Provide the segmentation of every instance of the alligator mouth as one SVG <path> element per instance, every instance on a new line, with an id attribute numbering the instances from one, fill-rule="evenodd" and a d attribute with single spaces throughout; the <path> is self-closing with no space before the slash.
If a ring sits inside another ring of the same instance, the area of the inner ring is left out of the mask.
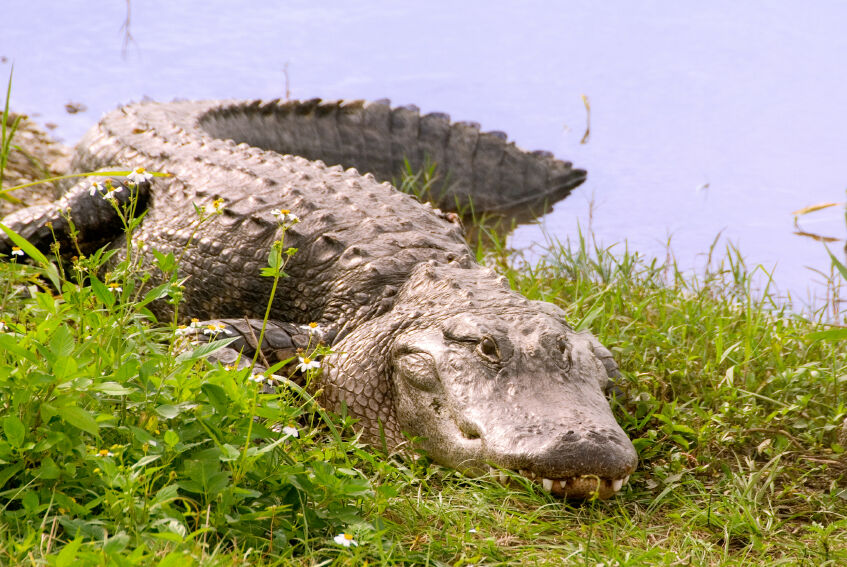
<path id="1" fill-rule="evenodd" d="M 564 478 L 552 479 L 540 477 L 531 471 L 521 469 L 516 472 L 539 486 L 546 492 L 562 498 L 573 499 L 606 499 L 611 497 L 621 490 L 623 486 L 627 484 L 630 476 L 615 479 L 602 477 L 595 475 L 586 475 Z M 490 474 L 502 484 L 507 485 L 510 477 L 506 471 L 490 467 Z"/>

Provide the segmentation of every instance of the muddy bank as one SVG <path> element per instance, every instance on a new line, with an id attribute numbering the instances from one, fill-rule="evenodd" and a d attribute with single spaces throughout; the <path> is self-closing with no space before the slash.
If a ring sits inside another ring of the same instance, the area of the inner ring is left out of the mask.
<path id="1" fill-rule="evenodd" d="M 27 117 L 23 116 L 12 138 L 12 143 L 2 183 L 2 188 L 7 188 L 66 173 L 70 164 L 71 148 L 55 141 L 40 127 Z M 13 191 L 9 194 L 28 205 L 41 204 L 51 201 L 55 198 L 57 189 L 50 182 Z M 21 206 L 0 198 L 0 218 Z M 19 114 L 10 113 L 7 123 L 7 135 L 12 124 Z"/>

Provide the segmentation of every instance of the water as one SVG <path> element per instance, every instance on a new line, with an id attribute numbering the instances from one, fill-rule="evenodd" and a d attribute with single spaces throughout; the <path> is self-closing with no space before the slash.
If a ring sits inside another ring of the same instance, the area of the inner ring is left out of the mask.
<path id="1" fill-rule="evenodd" d="M 283 98 L 286 65 L 292 98 L 390 98 L 397 104 L 415 103 L 425 111 L 446 111 L 456 119 L 479 121 L 487 129 L 505 130 L 524 149 L 548 149 L 590 171 L 588 181 L 536 226 L 522 226 L 510 237 L 511 246 L 529 248 L 549 233 L 562 240 L 588 224 L 605 245 L 628 241 L 630 249 L 664 258 L 669 240 L 682 267 L 702 266 L 704 253 L 717 235 L 739 246 L 748 263 L 774 267 L 777 288 L 803 302 L 823 292 L 812 269 L 827 270 L 830 262 L 821 243 L 793 235 L 791 211 L 822 201 L 844 201 L 847 184 L 847 113 L 844 105 L 847 3 L 816 2 L 813 9 L 799 2 L 712 2 L 701 5 L 661 2 L 427 2 L 314 2 L 148 1 L 131 3 L 130 42 L 125 54 L 121 50 L 126 6 L 114 0 L 71 0 L 51 2 L 5 0 L 0 25 L 0 55 L 8 58 L 0 73 L 14 63 L 13 107 L 56 125 L 55 134 L 72 143 L 104 113 L 121 103 L 143 98 Z M 800 220 L 804 230 L 844 237 L 843 207 L 835 207 Z M 591 100 L 591 135 L 581 144 L 587 121 L 581 95 Z M 69 101 L 85 103 L 89 111 L 70 116 L 63 107 Z M 840 255 L 841 242 L 829 246 Z"/>

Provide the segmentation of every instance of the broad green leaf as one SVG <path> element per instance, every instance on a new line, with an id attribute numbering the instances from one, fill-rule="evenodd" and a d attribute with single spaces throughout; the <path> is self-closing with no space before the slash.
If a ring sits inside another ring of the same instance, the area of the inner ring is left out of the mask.
<path id="1" fill-rule="evenodd" d="M 42 479 L 53 480 L 58 478 L 61 474 L 61 470 L 52 458 L 46 457 L 42 462 L 38 472 L 38 477 Z"/>
<path id="2" fill-rule="evenodd" d="M 60 325 L 55 331 L 50 339 L 49 346 L 51 353 L 58 357 L 66 357 L 72 354 L 74 347 L 74 341 L 72 333 L 65 325 Z"/>
<path id="3" fill-rule="evenodd" d="M 82 537 L 76 537 L 77 538 L 65 545 L 56 557 L 55 562 L 55 567 L 71 567 L 74 563 L 76 559 L 76 555 L 79 548 L 82 543 L 83 539 Z"/>
<path id="4" fill-rule="evenodd" d="M 76 406 L 65 406 L 57 409 L 58 415 L 67 423 L 75 427 L 92 435 L 99 437 L 99 433 L 97 423 L 90 413 L 83 409 Z"/>
<path id="5" fill-rule="evenodd" d="M 230 404 L 230 400 L 225 391 L 222 387 L 216 384 L 208 383 L 203 383 L 201 387 L 202 392 L 206 395 L 212 405 L 219 414 L 227 414 Z"/>
<path id="6" fill-rule="evenodd" d="M 31 362 L 35 363 L 39 360 L 36 354 L 22 347 L 18 343 L 18 339 L 11 335 L 3 333 L 0 333 L 0 350 L 4 350 L 15 355 L 17 357 L 21 359 L 25 359 Z"/>
<path id="7" fill-rule="evenodd" d="M 5 483 L 25 467 L 23 462 L 18 462 L 0 470 L 0 488 L 5 487 Z"/>
<path id="8" fill-rule="evenodd" d="M 146 455 L 140 459 L 136 463 L 132 465 L 132 468 L 141 468 L 146 466 L 155 461 L 160 459 L 162 455 Z"/>
<path id="9" fill-rule="evenodd" d="M 92 389 L 111 395 L 128 395 L 138 390 L 135 388 L 128 388 L 117 382 L 109 381 L 97 385 Z"/>
<path id="10" fill-rule="evenodd" d="M 106 306 L 110 307 L 114 305 L 116 300 L 114 295 L 93 273 L 90 277 L 90 285 L 96 297 Z"/>
<path id="11" fill-rule="evenodd" d="M 61 381 L 75 373 L 78 367 L 77 361 L 73 357 L 67 356 L 56 358 L 51 365 L 53 376 L 56 381 Z"/>
<path id="12" fill-rule="evenodd" d="M 167 430 L 164 434 L 163 439 L 166 444 L 170 447 L 174 447 L 175 445 L 179 443 L 180 439 L 178 434 L 172 430 Z"/>
<path id="13" fill-rule="evenodd" d="M 136 306 L 138 310 L 153 301 L 168 296 L 171 285 L 168 282 L 155 287 L 147 292 L 144 297 Z"/>
<path id="14" fill-rule="evenodd" d="M 105 554 L 109 555 L 121 552 L 126 548 L 129 543 L 130 539 L 129 535 L 122 531 L 113 536 L 109 537 L 102 549 Z"/>
<path id="15" fill-rule="evenodd" d="M 179 407 L 172 405 L 168 404 L 164 404 L 157 407 L 155 411 L 161 416 L 167 419 L 171 419 L 179 415 L 180 411 L 181 411 Z"/>
<path id="16" fill-rule="evenodd" d="M 177 362 L 182 362 L 198 360 L 204 358 L 234 342 L 238 338 L 226 338 L 228 339 L 217 340 L 213 342 L 201 344 L 192 351 L 180 354 L 177 358 Z"/>
<path id="17" fill-rule="evenodd" d="M 10 445 L 16 448 L 20 448 L 22 446 L 25 437 L 26 429 L 22 421 L 16 415 L 8 415 L 3 420 L 3 428 L 6 438 Z"/>

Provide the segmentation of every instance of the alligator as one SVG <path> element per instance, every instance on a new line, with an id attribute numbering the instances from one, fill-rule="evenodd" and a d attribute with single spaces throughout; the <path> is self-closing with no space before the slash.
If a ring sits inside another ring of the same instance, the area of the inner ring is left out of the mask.
<path id="1" fill-rule="evenodd" d="M 151 251 L 180 252 L 192 241 L 178 270 L 185 286 L 181 314 L 226 325 L 239 341 L 221 351 L 221 360 L 259 351 L 267 362 L 290 356 L 315 324 L 333 352 L 321 359 L 321 371 L 311 384 L 325 406 L 357 418 L 362 440 L 394 449 L 412 440 L 436 462 L 469 474 L 524 475 L 554 495 L 577 499 L 610 497 L 621 489 L 637 465 L 636 450 L 613 416 L 606 391 L 619 372 L 610 352 L 592 335 L 569 327 L 563 310 L 551 303 L 530 300 L 511 289 L 504 277 L 477 263 L 464 238 L 460 218 L 397 190 L 387 181 L 408 165 L 420 168 L 428 159 L 445 165 L 450 183 L 443 187 L 446 203 L 472 203 L 478 211 L 507 211 L 561 198 L 585 179 L 585 172 L 542 152 L 523 152 L 498 133 L 481 133 L 477 124 L 451 121 L 445 114 L 421 115 L 414 106 L 392 108 L 387 102 L 309 102 L 186 101 L 130 104 L 106 115 L 78 144 L 72 166 L 81 172 L 128 166 L 171 172 L 171 176 L 139 181 L 134 189 L 144 218 L 132 237 L 151 273 L 156 273 Z M 2 222 L 44 249 L 56 238 L 63 250 L 69 249 L 68 210 L 86 252 L 121 238 L 121 226 L 112 207 L 86 181 L 75 184 L 54 204 L 21 209 Z M 270 321 L 261 347 L 256 339 L 271 291 L 271 278 L 259 276 L 272 246 L 284 231 L 285 246 L 296 248 L 270 307 Z M 222 213 L 191 241 L 197 208 L 222 205 Z M 151 305 L 159 320 L 172 316 L 170 305 Z M 283 208 L 300 220 L 282 226 L 278 218 Z M 0 253 L 9 253 L 11 241 L 0 237 Z"/>

